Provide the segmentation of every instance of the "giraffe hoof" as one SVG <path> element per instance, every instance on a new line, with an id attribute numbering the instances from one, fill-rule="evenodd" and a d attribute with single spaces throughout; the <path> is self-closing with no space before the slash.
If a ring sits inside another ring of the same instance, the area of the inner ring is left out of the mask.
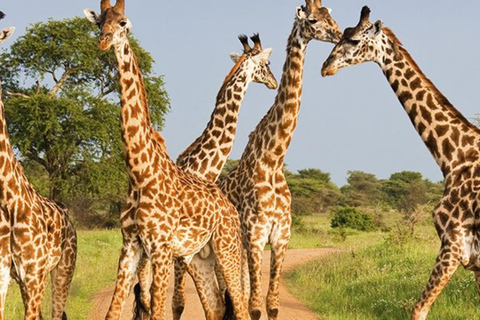
<path id="1" fill-rule="evenodd" d="M 272 308 L 268 310 L 268 313 L 269 319 L 277 319 L 278 313 L 279 313 L 279 309 L 277 308 Z"/>
<path id="2" fill-rule="evenodd" d="M 184 310 L 184 306 L 179 306 L 177 307 L 176 307 L 174 312 L 175 316 L 175 319 L 180 319 L 181 316 Z"/>
<path id="3" fill-rule="evenodd" d="M 256 310 L 252 310 L 251 315 L 252 320 L 259 320 L 261 316 L 261 311 L 257 309 Z"/>

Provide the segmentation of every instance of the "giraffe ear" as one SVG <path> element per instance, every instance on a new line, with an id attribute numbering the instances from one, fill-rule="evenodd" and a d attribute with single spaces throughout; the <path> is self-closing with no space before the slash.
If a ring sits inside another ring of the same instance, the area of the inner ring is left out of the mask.
<path id="1" fill-rule="evenodd" d="M 4 29 L 3 29 L 0 34 L 0 42 L 1 42 L 7 39 L 14 33 L 15 29 L 15 27 L 9 27 Z"/>
<path id="2" fill-rule="evenodd" d="M 99 15 L 94 11 L 90 9 L 84 9 L 84 13 L 87 19 L 92 22 L 94 23 L 98 23 L 99 17 Z"/>
<path id="3" fill-rule="evenodd" d="M 307 14 L 305 13 L 304 8 L 299 6 L 299 7 L 296 8 L 296 14 L 297 18 L 301 21 L 306 19 L 307 18 Z"/>
<path id="4" fill-rule="evenodd" d="M 377 20 L 374 24 L 373 26 L 374 30 L 374 37 L 376 37 L 382 32 L 383 22 L 381 20 Z"/>
<path id="5" fill-rule="evenodd" d="M 235 52 L 231 52 L 233 53 L 230 53 L 230 57 L 233 62 L 236 63 L 237 63 L 240 57 L 241 56 L 237 53 Z"/>
<path id="6" fill-rule="evenodd" d="M 263 61 L 264 63 L 268 63 L 270 57 L 273 49 L 271 48 L 265 48 L 258 54 L 252 57 L 252 60 L 256 63 Z"/>

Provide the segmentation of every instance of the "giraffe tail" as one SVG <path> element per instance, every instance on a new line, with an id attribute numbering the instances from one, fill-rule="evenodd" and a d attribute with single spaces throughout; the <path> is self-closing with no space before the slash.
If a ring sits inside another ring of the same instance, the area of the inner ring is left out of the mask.
<path id="1" fill-rule="evenodd" d="M 134 293 L 135 299 L 134 303 L 133 318 L 134 320 L 138 320 L 149 319 L 149 314 L 148 310 L 144 304 L 143 303 L 141 297 L 141 288 L 140 283 L 137 283 L 134 287 Z"/>
<path id="2" fill-rule="evenodd" d="M 62 316 L 62 320 L 67 320 L 67 316 L 65 312 L 63 312 Z"/>
<path id="3" fill-rule="evenodd" d="M 228 290 L 225 290 L 225 305 L 226 309 L 225 314 L 223 318 L 223 320 L 236 320 L 233 303 L 232 301 L 229 293 Z"/>

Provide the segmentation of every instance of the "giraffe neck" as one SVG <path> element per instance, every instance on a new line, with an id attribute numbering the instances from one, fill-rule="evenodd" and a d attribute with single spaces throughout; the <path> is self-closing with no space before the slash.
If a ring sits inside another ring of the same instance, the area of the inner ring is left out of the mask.
<path id="1" fill-rule="evenodd" d="M 249 164 L 244 164 L 253 168 L 252 160 L 247 159 L 254 159 L 253 161 L 262 163 L 271 170 L 277 170 L 283 168 L 284 157 L 289 146 L 296 125 L 301 102 L 302 85 L 303 81 L 304 59 L 305 53 L 309 40 L 301 36 L 300 27 L 296 22 L 288 39 L 286 60 L 283 67 L 283 73 L 273 105 L 251 134 L 249 141 L 242 157 Z"/>
<path id="2" fill-rule="evenodd" d="M 392 88 L 403 106 L 416 130 L 439 166 L 445 176 L 453 169 L 464 164 L 469 155 L 476 149 L 476 144 L 480 138 L 480 131 L 465 118 L 446 98 L 423 73 L 413 59 L 405 49 L 400 46 L 397 56 L 394 52 L 383 57 L 379 64 Z"/>
<path id="3" fill-rule="evenodd" d="M 18 196 L 23 190 L 25 185 L 29 185 L 28 181 L 23 174 L 23 169 L 14 154 L 10 141 L 6 121 L 4 104 L 1 98 L 1 87 L 0 90 L 0 176 L 1 200 L 0 202 L 8 207 L 13 206 Z"/>
<path id="4" fill-rule="evenodd" d="M 236 66 L 234 73 L 228 76 L 225 80 L 217 95 L 215 108 L 207 125 L 203 132 L 177 159 L 177 165 L 184 170 L 201 178 L 211 181 L 215 181 L 218 177 L 228 158 L 232 149 L 236 131 L 239 110 L 249 84 L 252 80 L 252 74 Z"/>
<path id="5" fill-rule="evenodd" d="M 159 153 L 164 154 L 155 148 L 155 143 L 152 138 L 153 132 L 150 121 L 148 107 L 148 103 L 142 75 L 140 70 L 134 53 L 130 46 L 128 39 L 125 42 L 115 47 L 115 52 L 119 66 L 119 70 L 121 89 L 121 103 L 122 107 L 121 114 L 121 129 L 125 152 L 126 162 L 128 168 L 131 183 L 133 188 L 140 188 L 153 178 L 153 170 L 155 162 L 154 156 Z"/>

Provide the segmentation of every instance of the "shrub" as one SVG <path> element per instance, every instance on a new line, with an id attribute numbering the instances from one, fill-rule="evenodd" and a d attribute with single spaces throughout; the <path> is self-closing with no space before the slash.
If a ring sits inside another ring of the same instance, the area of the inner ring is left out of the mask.
<path id="1" fill-rule="evenodd" d="M 334 214 L 331 221 L 331 227 L 334 228 L 342 227 L 343 228 L 349 228 L 364 231 L 372 231 L 376 229 L 376 225 L 372 218 L 368 215 L 360 212 L 357 208 L 346 206 L 338 209 Z"/>

